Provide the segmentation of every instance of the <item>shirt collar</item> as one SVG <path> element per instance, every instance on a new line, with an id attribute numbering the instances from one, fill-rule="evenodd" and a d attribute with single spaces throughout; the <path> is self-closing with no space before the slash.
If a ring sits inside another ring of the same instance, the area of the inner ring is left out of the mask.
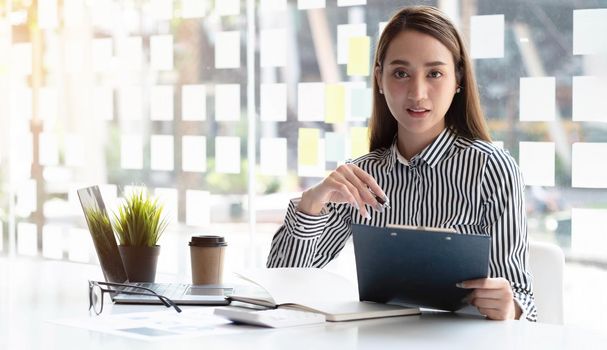
<path id="1" fill-rule="evenodd" d="M 388 153 L 389 171 L 393 169 L 394 165 L 397 161 L 407 166 L 417 163 L 422 160 L 432 168 L 436 166 L 440 160 L 444 158 L 453 144 L 456 140 L 457 136 L 451 129 L 446 127 L 433 142 L 416 155 L 408 162 L 399 152 L 397 146 L 397 135 L 394 139 L 391 148 L 391 152 Z"/>

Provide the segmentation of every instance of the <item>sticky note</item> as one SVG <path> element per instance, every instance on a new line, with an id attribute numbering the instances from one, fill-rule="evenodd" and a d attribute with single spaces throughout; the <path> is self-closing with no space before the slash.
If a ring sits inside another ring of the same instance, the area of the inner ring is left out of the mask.
<path id="1" fill-rule="evenodd" d="M 85 45 L 83 40 L 75 39 L 66 39 L 65 44 L 65 69 L 67 73 L 79 73 L 83 71 L 84 63 L 84 59 L 83 52 L 85 52 Z"/>
<path id="2" fill-rule="evenodd" d="M 121 167 L 124 169 L 141 169 L 143 166 L 143 144 L 141 135 L 122 135 L 121 140 Z"/>
<path id="3" fill-rule="evenodd" d="M 241 107 L 240 102 L 240 84 L 218 84 L 215 88 L 215 121 L 236 121 L 240 120 Z"/>
<path id="4" fill-rule="evenodd" d="M 365 154 L 369 153 L 369 142 L 368 127 L 350 127 L 350 158 L 357 158 Z"/>
<path id="5" fill-rule="evenodd" d="M 150 116 L 151 120 L 158 121 L 169 121 L 173 120 L 173 86 L 166 85 L 164 86 L 152 86 L 150 93 Z"/>
<path id="6" fill-rule="evenodd" d="M 325 122 L 330 123 L 337 124 L 345 122 L 345 86 L 338 84 L 327 84 L 325 89 L 326 95 Z"/>
<path id="7" fill-rule="evenodd" d="M 299 10 L 312 9 L 321 8 L 325 8 L 326 6 L 326 0 L 298 0 L 298 5 L 297 5 Z"/>
<path id="8" fill-rule="evenodd" d="M 211 197 L 209 192 L 205 191 L 191 190 L 186 190 L 186 224 L 192 226 L 208 226 L 210 223 L 210 217 Z"/>
<path id="9" fill-rule="evenodd" d="M 108 72 L 111 68 L 111 64 L 113 56 L 112 39 L 110 38 L 104 38 L 102 39 L 96 39 L 92 40 L 91 47 L 91 57 L 93 70 L 96 72 Z"/>
<path id="10" fill-rule="evenodd" d="M 367 0 L 337 0 L 337 6 L 339 7 L 354 6 L 361 5 L 365 5 L 367 4 Z"/>
<path id="11" fill-rule="evenodd" d="M 236 15 L 240 14 L 240 0 L 215 0 L 215 11 L 217 15 L 222 16 L 227 16 Z"/>
<path id="12" fill-rule="evenodd" d="M 178 194 L 177 189 L 173 188 L 154 188 L 154 196 L 164 207 L 163 212 L 163 216 L 168 220 L 169 224 L 178 224 Z"/>
<path id="13" fill-rule="evenodd" d="M 120 59 L 120 68 L 129 71 L 133 71 L 140 70 L 142 66 L 142 37 L 129 37 L 118 40 L 118 55 Z"/>
<path id="14" fill-rule="evenodd" d="M 57 225 L 44 225 L 42 235 L 42 245 L 43 249 L 42 253 L 43 257 L 51 259 L 55 259 L 60 260 L 63 256 L 64 237 L 62 227 Z"/>
<path id="15" fill-rule="evenodd" d="M 53 29 L 57 27 L 58 23 L 58 15 L 57 0 L 38 0 L 37 5 L 37 23 L 40 29 Z"/>
<path id="16" fill-rule="evenodd" d="M 489 58 L 499 58 L 504 57 L 504 15 L 485 15 L 481 16 L 471 16 L 470 20 L 471 42 L 471 57 L 476 59 Z"/>
<path id="17" fill-rule="evenodd" d="M 607 7 L 600 9 L 582 9 L 573 11 L 573 55 L 607 54 L 607 42 L 603 34 L 607 33 Z"/>
<path id="18" fill-rule="evenodd" d="M 260 12 L 271 12 L 286 11 L 287 9 L 287 0 L 260 0 L 259 6 Z"/>
<path id="19" fill-rule="evenodd" d="M 298 163 L 302 165 L 306 165 L 313 166 L 318 164 L 318 154 L 320 134 L 320 130 L 312 128 L 299 128 L 298 143 Z"/>
<path id="20" fill-rule="evenodd" d="M 240 31 L 227 31 L 225 32 L 217 32 L 215 39 L 215 68 L 221 69 L 226 68 L 240 68 Z"/>
<path id="21" fill-rule="evenodd" d="M 366 36 L 366 23 L 361 23 L 359 24 L 345 24 L 337 26 L 337 64 L 347 64 L 348 62 L 349 39 L 353 37 L 361 37 Z"/>
<path id="22" fill-rule="evenodd" d="M 283 176 L 287 174 L 287 138 L 280 138 L 262 137 L 260 140 L 260 172 L 265 175 Z"/>
<path id="23" fill-rule="evenodd" d="M 205 16 L 208 10 L 208 2 L 204 1 L 196 0 L 182 0 L 181 9 L 181 18 L 200 18 Z"/>
<path id="24" fill-rule="evenodd" d="M 89 231 L 85 229 L 69 227 L 68 230 L 68 260 L 75 262 L 88 263 L 90 250 L 85 247 L 92 246 L 90 239 L 90 235 Z"/>
<path id="25" fill-rule="evenodd" d="M 151 158 L 151 170 L 172 171 L 174 168 L 174 156 L 173 135 L 151 135 L 150 145 L 151 151 L 150 150 Z"/>
<path id="26" fill-rule="evenodd" d="M 207 158 L 206 154 L 207 150 L 206 143 L 206 136 L 183 136 L 182 141 L 182 167 L 183 171 L 196 172 L 206 172 L 207 168 Z"/>
<path id="27" fill-rule="evenodd" d="M 129 86 L 123 87 L 120 91 L 120 109 L 121 113 L 120 115 L 121 119 L 126 120 L 140 120 L 143 118 L 142 99 L 142 90 L 140 86 Z"/>
<path id="28" fill-rule="evenodd" d="M 362 36 L 360 37 L 351 37 L 349 40 L 348 52 L 347 75 L 350 76 L 369 76 L 370 54 L 370 37 L 366 36 Z"/>
<path id="29" fill-rule="evenodd" d="M 519 142 L 519 164 L 525 185 L 530 186 L 554 186 L 555 182 L 555 144 L 552 142 Z"/>
<path id="30" fill-rule="evenodd" d="M 607 157 L 607 143 L 581 143 L 573 143 L 572 148 L 572 187 L 583 188 L 607 188 L 607 165 L 604 161 Z"/>
<path id="31" fill-rule="evenodd" d="M 31 89 L 27 88 L 18 88 L 11 90 L 12 101 L 16 102 L 11 104 L 11 116 L 16 120 L 30 120 L 32 117 L 32 93 Z"/>
<path id="32" fill-rule="evenodd" d="M 605 227 L 607 227 L 607 210 L 594 208 L 571 208 L 571 247 L 572 253 L 582 254 L 586 256 L 604 257 L 605 253 L 605 246 L 607 246 L 607 235 L 605 235 Z"/>
<path id="33" fill-rule="evenodd" d="M 526 78 L 520 78 L 520 90 L 519 101 L 520 105 L 519 114 L 521 121 L 551 121 L 555 120 L 555 77 L 528 77 Z"/>
<path id="34" fill-rule="evenodd" d="M 240 138 L 238 137 L 217 136 L 215 139 L 215 171 L 218 173 L 239 174 L 241 170 Z"/>
<path id="35" fill-rule="evenodd" d="M 260 84 L 260 119 L 263 121 L 287 121 L 287 88 L 286 84 L 280 83 L 272 83 L 268 84 Z"/>
<path id="36" fill-rule="evenodd" d="M 286 29 L 266 29 L 260 31 L 260 61 L 261 67 L 284 67 L 286 64 L 287 49 L 286 42 L 287 34 Z"/>
<path id="37" fill-rule="evenodd" d="M 43 132 L 39 134 L 39 161 L 41 165 L 49 166 L 58 165 L 59 163 L 59 144 L 58 139 L 56 135 L 49 132 Z"/>
<path id="38" fill-rule="evenodd" d="M 27 223 L 18 223 L 17 226 L 17 251 L 18 255 L 35 256 L 37 255 L 37 228 L 35 224 Z"/>
<path id="39" fill-rule="evenodd" d="M 607 82 L 603 79 L 592 76 L 574 76 L 572 84 L 572 121 L 607 122 L 607 90 Z"/>
<path id="40" fill-rule="evenodd" d="M 171 20 L 173 16 L 173 0 L 151 0 L 150 5 L 149 3 L 150 9 L 150 15 L 157 20 Z"/>
<path id="41" fill-rule="evenodd" d="M 93 103 L 92 110 L 97 120 L 112 120 L 114 111 L 114 103 L 113 92 L 112 88 L 106 87 L 94 87 L 93 90 Z"/>
<path id="42" fill-rule="evenodd" d="M 17 184 L 16 212 L 18 216 L 26 217 L 36 210 L 37 203 L 36 186 L 36 181 L 33 179 L 26 179 L 28 180 L 23 180 Z"/>
<path id="43" fill-rule="evenodd" d="M 323 138 L 318 139 L 316 156 L 317 160 L 315 164 L 309 164 L 299 163 L 297 169 L 297 175 L 301 177 L 313 177 L 322 178 L 328 175 L 326 168 L 325 153 L 325 143 Z"/>
<path id="44" fill-rule="evenodd" d="M 82 136 L 74 134 L 67 134 L 64 141 L 65 163 L 67 166 L 76 167 L 83 166 L 85 158 L 85 141 Z"/>
<path id="45" fill-rule="evenodd" d="M 182 88 L 182 120 L 187 121 L 201 121 L 206 120 L 206 98 L 207 94 L 205 85 L 184 85 Z"/>
<path id="46" fill-rule="evenodd" d="M 352 87 L 348 92 L 347 97 L 347 101 L 346 105 L 350 107 L 348 115 L 348 119 L 354 121 L 358 120 L 363 121 L 369 119 L 371 115 L 371 107 L 372 93 L 371 88 L 367 88 L 363 86 L 364 87 Z"/>
<path id="47" fill-rule="evenodd" d="M 12 45 L 11 51 L 12 55 L 11 66 L 11 72 L 17 75 L 30 75 L 32 71 L 32 47 L 31 43 L 21 43 Z"/>
<path id="48" fill-rule="evenodd" d="M 298 121 L 324 121 L 325 111 L 325 83 L 298 83 Z"/>
<path id="49" fill-rule="evenodd" d="M 45 87 L 40 89 L 39 98 L 39 113 L 38 117 L 42 119 L 45 123 L 45 127 L 50 128 L 54 126 L 56 122 L 58 117 L 59 107 L 59 97 L 58 90 L 53 87 Z"/>
<path id="50" fill-rule="evenodd" d="M 346 145 L 346 139 L 345 134 L 338 132 L 325 132 L 325 157 L 326 161 L 339 162 L 345 161 L 346 157 L 345 147 Z"/>
<path id="51" fill-rule="evenodd" d="M 150 37 L 150 69 L 160 71 L 167 70 L 173 70 L 173 35 L 157 35 Z"/>

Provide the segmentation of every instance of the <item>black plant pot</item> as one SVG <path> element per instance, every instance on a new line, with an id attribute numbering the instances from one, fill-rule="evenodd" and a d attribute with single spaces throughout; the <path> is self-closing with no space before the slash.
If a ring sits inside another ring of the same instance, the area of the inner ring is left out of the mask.
<path id="1" fill-rule="evenodd" d="M 157 262 L 160 250 L 160 246 L 158 245 L 152 247 L 140 246 L 125 246 L 119 245 L 118 247 L 127 275 L 129 282 L 154 282 L 156 273 Z"/>

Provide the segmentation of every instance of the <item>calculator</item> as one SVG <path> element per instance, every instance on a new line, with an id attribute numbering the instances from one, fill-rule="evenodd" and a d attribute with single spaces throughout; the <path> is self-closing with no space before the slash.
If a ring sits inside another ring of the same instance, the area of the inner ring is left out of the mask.
<path id="1" fill-rule="evenodd" d="M 325 323 L 325 316 L 321 314 L 304 311 L 287 309 L 268 309 L 264 310 L 235 307 L 222 307 L 215 309 L 214 314 L 228 319 L 234 322 L 248 324 L 265 327 L 276 328 Z"/>

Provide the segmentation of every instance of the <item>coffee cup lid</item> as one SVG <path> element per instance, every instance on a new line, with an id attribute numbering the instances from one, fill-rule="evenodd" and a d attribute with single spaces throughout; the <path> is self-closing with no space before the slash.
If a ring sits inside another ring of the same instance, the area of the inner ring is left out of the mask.
<path id="1" fill-rule="evenodd" d="M 224 237 L 220 236 L 210 235 L 202 235 L 198 236 L 192 236 L 188 246 L 209 247 L 214 247 L 227 246 Z"/>

